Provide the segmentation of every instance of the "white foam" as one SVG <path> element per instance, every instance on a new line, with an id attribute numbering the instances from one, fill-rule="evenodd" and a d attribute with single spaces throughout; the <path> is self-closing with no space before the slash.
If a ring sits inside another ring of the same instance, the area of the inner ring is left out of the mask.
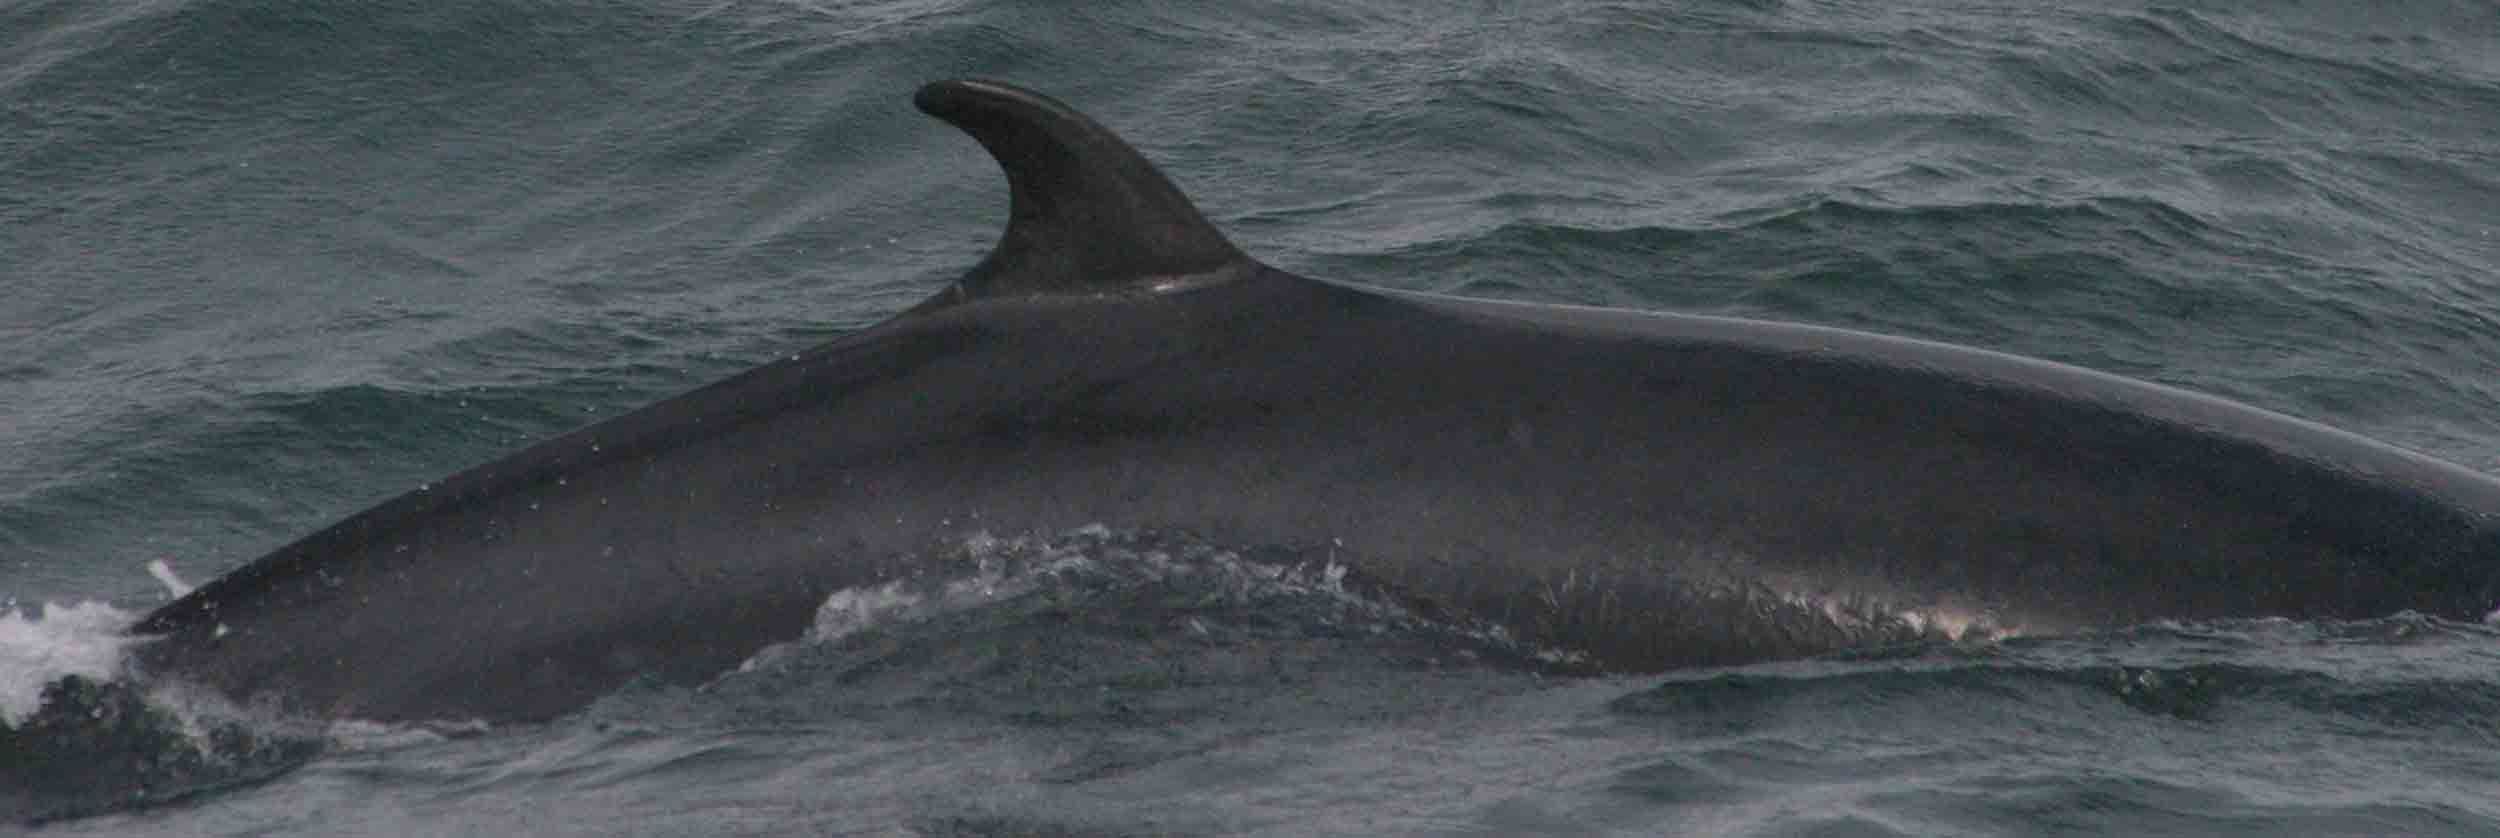
<path id="1" fill-rule="evenodd" d="M 1380 625 L 1449 631 L 1555 663 L 1586 664 L 1584 653 L 1523 643 L 1498 625 L 1471 620 L 1447 626 L 1413 614 L 1400 604 L 1346 586 L 1351 568 L 1333 555 L 1289 562 L 1255 561 L 1222 546 L 1162 535 L 1125 533 L 1096 522 L 1053 537 L 968 535 L 944 561 L 933 561 L 926 572 L 884 582 L 835 591 L 820 603 L 809 629 L 798 640 L 765 648 L 742 663 L 735 672 L 749 672 L 777 663 L 800 648 L 834 642 L 869 629 L 886 629 L 989 606 L 1082 579 L 1086 585 L 1124 586 L 1175 581 L 1207 595 L 1243 602 L 1267 596 L 1325 596 L 1352 607 Z M 1179 630 L 1210 634 L 1206 624 L 1192 616 Z"/>
<path id="2" fill-rule="evenodd" d="M 736 672 L 748 672 L 775 662 L 796 647 L 832 642 L 870 628 L 919 621 L 1030 593 L 1043 581 L 1058 574 L 1092 567 L 1082 555 L 1067 553 L 1049 554 L 1038 562 L 1013 562 L 1004 557 L 1019 551 L 1040 551 L 1040 542 L 1024 539 L 1001 539 L 982 533 L 968 536 L 963 545 L 966 555 L 975 561 L 971 573 L 955 578 L 905 578 L 871 586 L 837 590 L 820 603 L 808 631 L 795 643 L 769 645 L 741 663 Z M 1078 535 L 1094 534 L 1095 527 L 1077 530 Z M 1109 537 L 1106 529 L 1095 537 Z"/>
<path id="3" fill-rule="evenodd" d="M 39 609 L 13 604 L 0 604 L 0 712 L 14 724 L 38 708 L 44 685 L 69 674 L 101 679 L 112 678 L 119 670 L 124 648 L 133 640 L 122 631 L 135 619 L 134 615 L 104 603 L 83 602 L 64 605 L 49 603 Z"/>
<path id="4" fill-rule="evenodd" d="M 837 591 L 819 606 L 807 638 L 812 642 L 833 641 L 871 627 L 925 619 L 1027 594 L 1057 575 L 1094 567 L 1080 552 L 1048 550 L 1046 546 L 1030 540 L 1002 540 L 984 533 L 971 536 L 965 542 L 965 551 L 975 562 L 974 573 L 930 584 L 934 580 L 916 579 L 898 580 L 877 586 Z M 1016 550 L 1038 553 L 1033 561 L 1012 562 L 1003 557 Z M 1076 531 L 1081 535 L 1108 537 L 1108 532 L 1092 533 L 1099 525 Z"/>

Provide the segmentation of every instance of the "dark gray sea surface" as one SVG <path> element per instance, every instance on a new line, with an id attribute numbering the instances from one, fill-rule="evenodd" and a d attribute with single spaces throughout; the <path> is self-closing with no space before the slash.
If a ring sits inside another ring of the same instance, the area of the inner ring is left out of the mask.
<path id="1" fill-rule="evenodd" d="M 1829 2 L 627 3 L 0 0 L 0 717 L 0 833 L 127 835 L 2500 835 L 2500 628 L 2402 615 L 2351 623 L 2154 624 L 2100 635 L 1889 649 L 1830 659 L 1639 678 L 1581 679 L 1487 627 L 1443 624 L 1346 583 L 1328 556 L 1114 529 L 995 534 L 936 557 L 925 585 L 837 594 L 807 636 L 697 690 L 637 684 L 554 724 L 505 728 L 287 725 L 119 680 L 120 626 L 168 598 L 164 575 L 198 583 L 353 511 L 504 452 L 872 324 L 928 296 L 983 255 L 1005 221 L 1004 178 L 974 143 L 909 106 L 921 82 L 977 74 L 1048 90 L 1125 134 L 1253 255 L 1315 277 L 1471 295 L 1808 321 L 1996 348 L 2212 392 L 2500 473 L 2500 6 L 2490 2 L 2266 3 Z"/>

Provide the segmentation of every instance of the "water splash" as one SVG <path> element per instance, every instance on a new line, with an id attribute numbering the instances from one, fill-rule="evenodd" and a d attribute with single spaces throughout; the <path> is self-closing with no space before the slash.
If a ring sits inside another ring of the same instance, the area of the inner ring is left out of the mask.
<path id="1" fill-rule="evenodd" d="M 123 649 L 134 641 L 122 632 L 136 616 L 104 602 L 78 602 L 65 605 L 50 602 L 39 607 L 13 603 L 0 604 L 0 721 L 20 722 L 39 707 L 45 685 L 66 676 L 79 676 L 99 680 L 109 679 L 120 673 Z"/>

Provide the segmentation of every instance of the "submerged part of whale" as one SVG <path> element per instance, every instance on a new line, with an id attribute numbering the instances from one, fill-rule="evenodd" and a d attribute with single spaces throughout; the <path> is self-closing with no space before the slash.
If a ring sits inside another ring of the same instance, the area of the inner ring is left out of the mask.
<path id="1" fill-rule="evenodd" d="M 1795 324 L 1466 300 L 1341 285 L 1290 275 L 1243 256 L 1157 170 L 1112 133 L 1057 101 L 995 81 L 947 81 L 926 86 L 916 104 L 979 140 L 1007 172 L 1012 216 L 995 250 L 952 287 L 907 313 L 814 350 L 542 443 L 349 517 L 208 584 L 137 622 L 139 668 L 307 714 L 383 719 L 541 719 L 579 707 L 639 674 L 699 682 L 803 631 L 830 592 L 894 580 L 970 533 L 1056 533 L 1092 524 L 1185 532 L 1236 544 L 1329 544 L 1373 579 L 1619 671 L 1762 661 L 1927 633 L 2072 631 L 2166 618 L 2371 618 L 2404 611 L 2481 620 L 2500 598 L 2500 483 L 2488 476 L 2308 422 L 2206 396 L 2048 362 L 1903 338 Z"/>

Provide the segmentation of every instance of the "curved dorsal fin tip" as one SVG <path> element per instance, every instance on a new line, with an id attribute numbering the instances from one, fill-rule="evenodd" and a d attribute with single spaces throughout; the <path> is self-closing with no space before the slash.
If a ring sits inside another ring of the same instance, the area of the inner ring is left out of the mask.
<path id="1" fill-rule="evenodd" d="M 942 298 L 965 299 L 1004 296 L 1098 293 L 1172 286 L 1177 278 L 1223 276 L 1249 260 L 1216 230 L 1169 179 L 1117 135 L 1071 107 L 1039 93 L 990 79 L 936 81 L 921 88 L 913 101 L 920 110 L 959 128 L 982 144 L 1004 170 L 1010 185 L 1010 215 L 1006 230 L 991 253 Z"/>

